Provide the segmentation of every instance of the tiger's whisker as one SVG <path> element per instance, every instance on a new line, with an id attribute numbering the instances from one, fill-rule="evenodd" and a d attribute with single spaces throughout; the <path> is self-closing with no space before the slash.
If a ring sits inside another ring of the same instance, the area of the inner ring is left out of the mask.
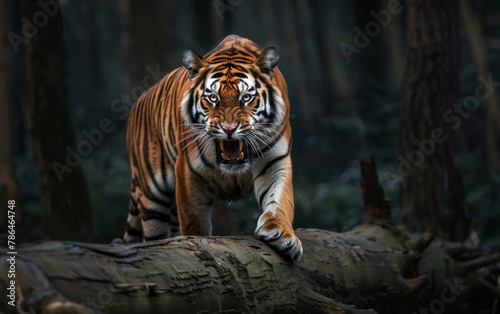
<path id="1" fill-rule="evenodd" d="M 192 133 L 187 135 L 177 143 L 174 145 L 177 146 L 184 141 L 185 141 L 193 137 L 201 134 L 201 132 L 194 132 Z"/>

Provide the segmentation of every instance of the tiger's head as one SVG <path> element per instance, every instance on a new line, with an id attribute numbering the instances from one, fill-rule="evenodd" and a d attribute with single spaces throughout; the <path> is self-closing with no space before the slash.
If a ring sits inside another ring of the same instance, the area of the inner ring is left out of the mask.
<path id="1" fill-rule="evenodd" d="M 204 58 L 189 50 L 185 51 L 183 58 L 184 65 L 188 71 L 191 82 L 191 86 L 181 104 L 182 115 L 189 128 L 186 137 L 189 143 L 197 142 L 202 154 L 208 149 L 213 149 L 213 142 L 216 147 L 217 162 L 223 170 L 234 170 L 246 168 L 252 159 L 261 156 L 264 148 L 270 145 L 279 130 L 286 121 L 285 104 L 281 92 L 273 75 L 279 59 L 277 51 L 273 48 L 267 48 L 259 53 L 248 51 L 237 50 L 233 47 L 227 51 L 212 54 Z"/>

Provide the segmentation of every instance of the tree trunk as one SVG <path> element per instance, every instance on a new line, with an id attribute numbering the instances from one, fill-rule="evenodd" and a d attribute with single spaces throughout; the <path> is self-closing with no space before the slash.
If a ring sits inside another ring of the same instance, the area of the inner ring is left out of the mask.
<path id="1" fill-rule="evenodd" d="M 334 96 L 342 101 L 351 101 L 352 97 L 350 87 L 347 83 L 340 70 L 335 59 L 335 54 L 324 36 L 325 27 L 321 22 L 325 20 L 322 17 L 321 6 L 318 0 L 309 1 L 309 4 L 313 18 L 310 20 L 313 38 L 316 45 L 313 51 L 318 52 L 315 59 L 319 66 L 320 76 L 320 81 L 325 83 L 319 88 L 319 94 L 324 96 L 319 99 L 322 107 L 322 112 L 327 116 L 332 116 L 334 112 Z"/>
<path id="2" fill-rule="evenodd" d="M 396 77 L 398 84 L 401 84 L 404 70 L 404 53 L 401 33 L 402 29 L 404 29 L 402 24 L 400 21 L 400 15 L 394 15 L 384 31 L 384 35 L 391 62 L 390 65 L 394 72 L 393 73 Z M 379 2 L 381 8 L 388 8 L 392 0 L 380 0 Z"/>
<path id="3" fill-rule="evenodd" d="M 483 34 L 477 12 L 472 8 L 469 0 L 460 0 L 460 12 L 462 23 L 476 66 L 478 76 L 487 79 L 490 72 L 488 68 L 486 47 Z M 485 112 L 484 116 L 485 126 L 485 136 L 487 160 L 488 170 L 491 176 L 500 170 L 500 155 L 499 151 L 500 137 L 500 111 L 495 92 L 485 99 Z"/>
<path id="4" fill-rule="evenodd" d="M 286 36 L 288 51 L 290 58 L 295 66 L 295 78 L 296 82 L 298 103 L 300 107 L 301 116 L 309 134 L 317 134 L 320 125 L 314 122 L 314 116 L 318 114 L 317 102 L 311 99 L 315 95 L 308 95 L 306 87 L 308 80 L 306 74 L 307 72 L 304 63 L 306 58 L 302 52 L 301 54 L 301 46 L 299 40 L 300 37 L 297 30 L 299 27 L 296 19 L 297 15 L 296 3 L 289 1 L 284 1 L 280 10 L 283 16 L 286 32 Z M 273 12 L 278 12 L 272 6 Z"/>
<path id="5" fill-rule="evenodd" d="M 108 313 L 212 313 L 376 313 L 410 313 L 420 308 L 435 308 L 436 299 L 446 297 L 446 313 L 468 310 L 467 306 L 479 311 L 492 304 L 494 298 L 500 297 L 500 292 L 488 275 L 480 276 L 488 271 L 493 277 L 499 273 L 500 254 L 458 244 L 433 241 L 433 235 L 426 234 L 413 241 L 394 225 L 390 217 L 390 205 L 379 185 L 374 163 L 362 162 L 362 188 L 366 211 L 364 223 L 349 232 L 341 234 L 317 229 L 298 229 L 295 234 L 301 239 L 304 249 L 302 260 L 296 263 L 288 262 L 255 236 L 209 237 L 178 237 L 164 240 L 126 245 L 104 245 L 67 242 L 49 242 L 27 245 L 18 251 L 15 259 L 17 302 L 18 311 L 42 313 L 57 313 L 102 311 Z M 8 290 L 7 272 L 0 272 L 0 289 Z M 3 250 L 0 264 L 2 269 L 9 269 L 8 253 Z M 15 308 L 2 303 L 0 310 L 13 313 Z M 483 296 L 481 298 L 467 299 L 473 293 Z"/>
<path id="6" fill-rule="evenodd" d="M 154 70 L 157 66 L 161 69 L 171 69 L 172 67 L 168 58 L 167 32 L 165 23 L 162 22 L 158 13 L 159 7 L 156 0 L 145 0 L 141 1 L 125 0 L 122 3 L 125 10 L 126 21 L 125 25 L 125 52 L 127 83 L 127 87 L 130 91 L 137 87 L 150 88 L 144 85 L 144 77 L 149 74 L 147 67 Z M 148 84 L 155 84 L 152 79 Z M 137 99 L 140 95 L 133 94 Z"/>
<path id="7" fill-rule="evenodd" d="M 363 48 L 361 53 L 353 56 L 353 58 L 359 58 L 359 63 L 361 67 L 361 71 L 356 76 L 357 83 L 359 82 L 355 92 L 366 98 L 366 102 L 371 102 L 363 91 L 374 88 L 374 82 L 384 82 L 392 78 L 392 73 L 388 73 L 386 64 L 386 48 L 383 41 L 378 37 L 378 33 L 375 37 L 369 38 L 369 43 Z M 366 31 L 366 25 L 374 22 L 374 18 L 371 12 L 378 12 L 382 9 L 386 9 L 387 7 L 381 8 L 381 1 L 375 1 L 355 0 L 350 2 L 352 5 L 355 18 L 355 26 L 359 27 L 364 34 Z M 381 26 L 380 33 L 385 33 L 386 29 Z M 399 15 L 393 15 L 390 19 L 396 19 Z"/>
<path id="8" fill-rule="evenodd" d="M 10 51 L 7 40 L 0 40 L 0 135 L 0 204 L 7 204 L 7 200 L 17 200 L 18 186 L 12 171 L 12 161 L 13 149 L 12 145 L 13 139 L 13 126 L 11 122 L 13 121 L 12 105 L 13 97 L 11 93 L 11 70 L 9 57 Z M 9 30 L 8 23 L 9 1 L 2 1 L 0 4 L 0 34 L 7 34 Z M 6 230 L 7 222 L 7 218 L 5 215 L 0 218 L 0 230 Z"/>
<path id="9" fill-rule="evenodd" d="M 402 180 L 400 194 L 403 225 L 411 232 L 422 232 L 429 231 L 444 239 L 455 240 L 464 240 L 470 232 L 470 220 L 466 218 L 463 181 L 454 164 L 453 157 L 454 135 L 451 130 L 458 128 L 456 103 L 458 94 L 458 83 L 460 59 L 460 46 L 458 8 L 456 1 L 448 0 L 412 0 L 407 2 L 408 14 L 408 35 L 406 69 L 402 89 L 402 97 L 400 111 L 399 142 L 399 174 Z"/>
<path id="10" fill-rule="evenodd" d="M 41 178 L 42 203 L 47 212 L 46 235 L 51 239 L 83 240 L 91 238 L 93 225 L 92 213 L 86 181 L 81 169 L 82 155 L 78 152 L 89 148 L 77 148 L 72 125 L 65 98 L 63 70 L 63 25 L 60 9 L 54 17 L 48 17 L 46 25 L 37 29 L 37 34 L 29 40 L 26 52 L 28 90 L 29 98 L 29 119 L 33 150 Z M 41 10 L 37 1 L 24 0 L 22 8 L 22 15 L 30 19 Z M 70 149 L 74 152 L 71 164 L 67 162 Z"/>

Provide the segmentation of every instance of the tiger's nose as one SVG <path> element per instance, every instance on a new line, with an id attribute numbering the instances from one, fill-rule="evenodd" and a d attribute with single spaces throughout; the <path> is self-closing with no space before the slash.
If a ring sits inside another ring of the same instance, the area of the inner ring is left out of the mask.
<path id="1" fill-rule="evenodd" d="M 237 127 L 237 125 L 235 124 L 230 125 L 220 124 L 220 125 L 223 130 L 229 137 L 233 134 Z"/>

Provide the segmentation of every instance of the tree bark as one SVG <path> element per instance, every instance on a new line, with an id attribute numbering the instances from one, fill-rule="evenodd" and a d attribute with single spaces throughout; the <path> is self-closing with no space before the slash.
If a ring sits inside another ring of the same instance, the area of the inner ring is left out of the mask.
<path id="1" fill-rule="evenodd" d="M 408 14 L 408 35 L 406 69 L 403 81 L 398 145 L 399 173 L 402 178 L 400 196 L 403 225 L 411 232 L 431 232 L 444 239 L 463 240 L 470 234 L 470 219 L 466 218 L 463 180 L 454 164 L 453 157 L 454 134 L 451 127 L 456 128 L 461 125 L 449 116 L 459 114 L 454 106 L 457 100 L 460 57 L 460 43 L 458 13 L 458 6 L 455 0 L 412 0 L 407 2 Z"/>
<path id="2" fill-rule="evenodd" d="M 65 98 L 63 71 L 63 26 L 61 13 L 59 9 L 56 15 L 47 19 L 47 23 L 42 27 L 37 28 L 37 34 L 29 40 L 26 52 L 26 71 L 29 99 L 29 119 L 33 150 L 41 179 L 42 206 L 47 210 L 46 236 L 51 239 L 84 240 L 91 238 L 93 225 L 92 213 L 86 181 L 81 169 L 81 161 L 74 166 L 66 164 L 68 152 L 67 148 L 78 150 L 75 139 L 72 125 Z M 22 4 L 22 14 L 30 20 L 41 9 L 37 1 L 24 0 Z M 62 174 L 58 175 L 54 169 L 54 162 L 58 162 L 60 166 L 66 167 Z"/>
<path id="3" fill-rule="evenodd" d="M 410 313 L 422 307 L 431 308 L 434 298 L 441 298 L 446 288 L 449 295 L 450 284 L 455 285 L 454 300 L 442 313 L 454 313 L 469 306 L 479 310 L 500 296 L 500 292 L 488 277 L 478 275 L 488 270 L 493 276 L 498 274 L 499 254 L 455 243 L 433 241 L 433 235 L 426 234 L 413 240 L 395 226 L 390 217 L 390 205 L 378 183 L 374 163 L 362 162 L 362 188 L 366 211 L 364 223 L 350 231 L 342 234 L 316 229 L 298 229 L 295 234 L 301 239 L 304 249 L 302 260 L 296 263 L 288 262 L 255 236 L 209 237 L 179 237 L 146 243 L 105 245 L 68 242 L 45 242 L 24 246 L 16 255 L 16 271 L 17 311 L 44 313 L 92 312 L 99 311 L 109 313 L 212 313 L 376 313 Z M 487 296 L 490 302 L 481 305 L 465 303 L 471 291 Z M 0 274 L 0 289 L 6 290 L 9 286 L 6 271 Z M 9 263 L 5 255 L 0 257 L 0 267 L 8 270 Z M 10 313 L 16 309 L 3 303 L 0 310 Z M 0 255 L 9 254 L 3 250 Z"/>

